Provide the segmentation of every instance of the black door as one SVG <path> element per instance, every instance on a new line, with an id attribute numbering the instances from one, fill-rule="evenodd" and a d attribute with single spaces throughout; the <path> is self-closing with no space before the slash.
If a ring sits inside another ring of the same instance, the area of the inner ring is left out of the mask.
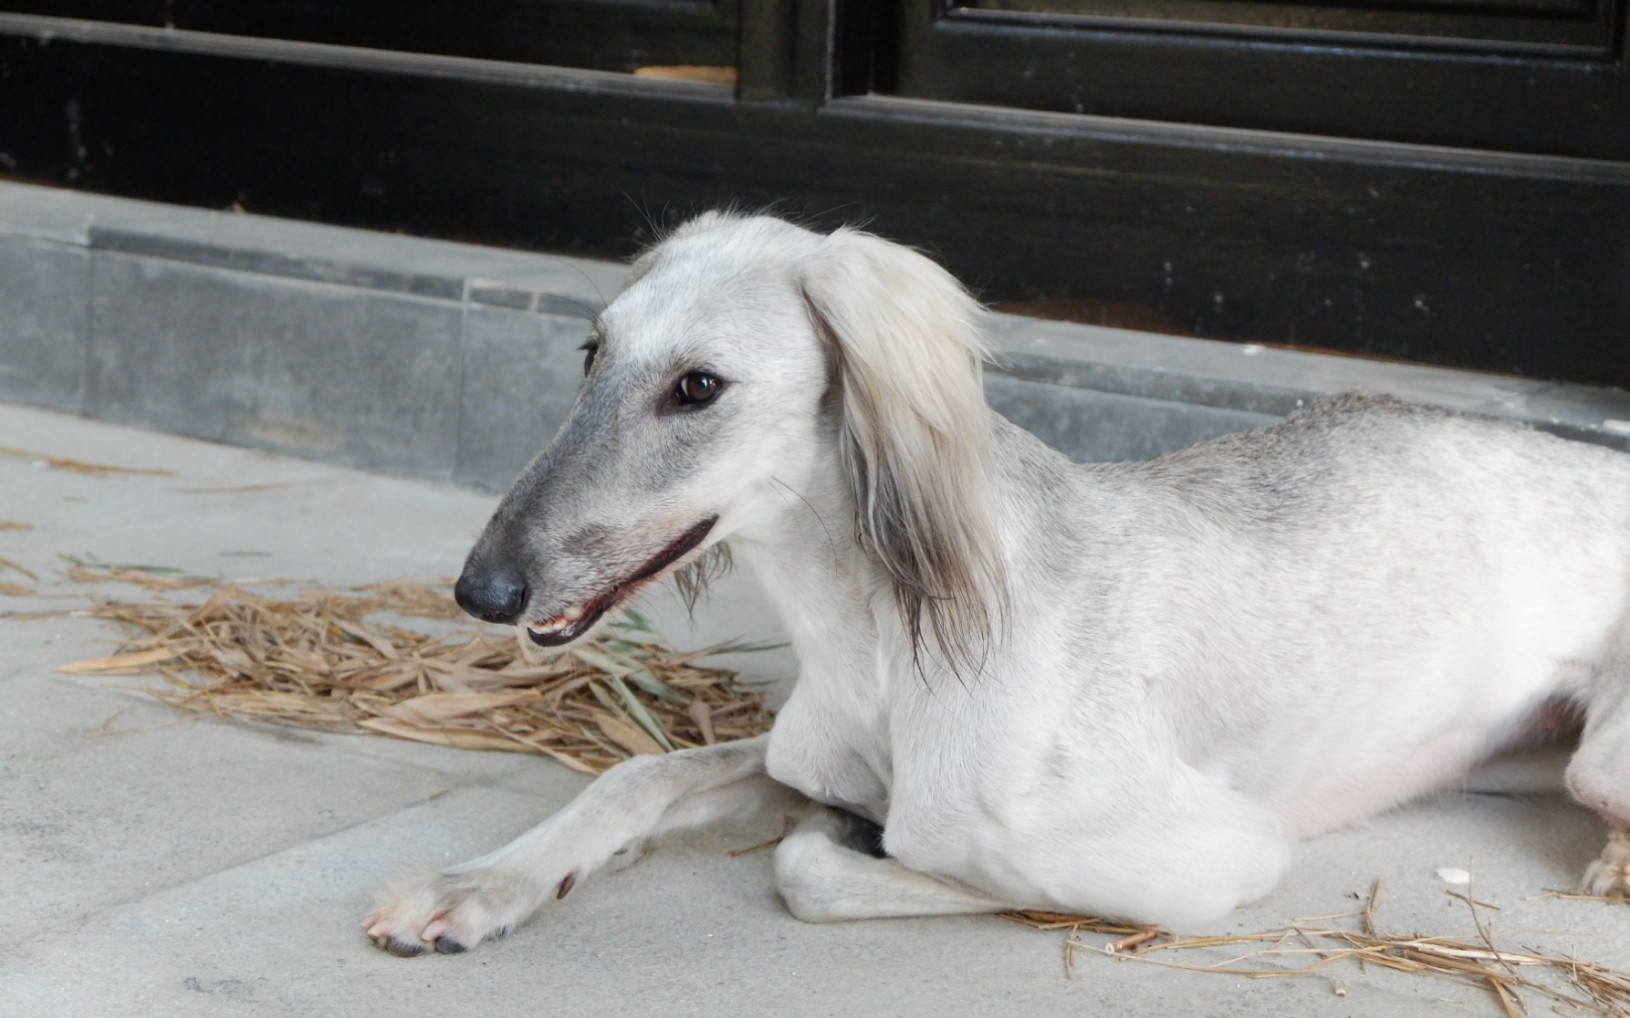
<path id="1" fill-rule="evenodd" d="M 0 0 L 0 174 L 107 192 L 535 248 L 626 254 L 666 218 L 715 204 L 773 205 L 821 225 L 854 220 L 931 250 L 988 300 L 1030 311 L 1216 338 L 1297 345 L 1603 384 L 1630 385 L 1630 90 L 1625 51 L 1626 0 L 1353 0 L 995 0 L 991 2 L 816 0 L 481 0 L 460 5 L 419 0 Z"/>

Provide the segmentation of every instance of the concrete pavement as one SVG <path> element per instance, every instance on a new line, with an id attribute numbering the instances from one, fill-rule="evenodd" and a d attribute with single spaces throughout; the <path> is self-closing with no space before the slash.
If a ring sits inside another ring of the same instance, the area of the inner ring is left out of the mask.
<path id="1" fill-rule="evenodd" d="M 37 597 L 0 596 L 0 1016 L 509 1014 L 642 1015 L 1499 1015 L 1487 989 L 1343 964 L 1315 978 L 1265 981 L 1155 967 L 1081 951 L 1067 980 L 1063 938 L 986 916 L 805 926 L 788 916 L 772 890 L 769 852 L 728 856 L 779 831 L 777 817 L 667 839 L 640 865 L 595 879 L 509 938 L 462 956 L 395 959 L 371 947 L 357 925 L 378 883 L 401 868 L 453 863 L 495 846 L 563 804 L 586 779 L 541 759 L 185 716 L 116 680 L 56 675 L 56 665 L 112 651 L 122 635 L 87 617 L 16 617 L 85 605 L 95 598 L 154 596 L 135 588 L 69 583 L 62 555 L 172 567 L 225 578 L 272 577 L 346 585 L 396 577 L 451 576 L 494 501 L 489 495 L 82 420 L 41 410 L 0 406 L 0 447 L 175 473 L 171 475 L 87 475 L 42 466 L 38 456 L 0 455 L 0 520 L 33 528 L 0 530 L 0 557 L 38 576 L 0 569 L 0 580 L 37 589 Z M 1290 880 L 1264 903 L 1238 911 L 1222 929 L 1245 933 L 1358 908 L 1376 876 L 1386 879 L 1379 924 L 1388 931 L 1476 936 L 1464 904 L 1447 895 L 1440 867 L 1469 869 L 1497 941 L 1630 967 L 1630 909 L 1541 897 L 1548 888 L 1568 889 L 1601 843 L 1596 821 L 1558 796 L 1515 798 L 1446 794 L 1302 846 Z M 676 643 L 776 634 L 747 576 L 721 583 L 693 633 L 670 595 L 651 595 L 649 605 Z M 784 684 L 791 668 L 785 655 L 746 662 Z M 1200 965 L 1243 954 L 1244 948 L 1169 958 Z M 1352 927 L 1352 917 L 1312 923 Z"/>

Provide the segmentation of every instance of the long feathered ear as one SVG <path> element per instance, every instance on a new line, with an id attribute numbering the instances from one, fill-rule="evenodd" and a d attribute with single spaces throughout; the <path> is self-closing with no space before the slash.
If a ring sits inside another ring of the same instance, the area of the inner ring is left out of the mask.
<path id="1" fill-rule="evenodd" d="M 802 290 L 816 328 L 832 346 L 836 361 L 842 462 L 856 501 L 858 540 L 887 569 L 916 656 L 923 636 L 930 635 L 946 663 L 959 672 L 980 670 L 996 621 L 1006 612 L 1006 581 L 995 523 L 989 472 L 991 425 L 982 387 L 981 307 L 948 272 L 921 254 L 857 230 L 841 229 L 827 238 L 802 268 Z"/>

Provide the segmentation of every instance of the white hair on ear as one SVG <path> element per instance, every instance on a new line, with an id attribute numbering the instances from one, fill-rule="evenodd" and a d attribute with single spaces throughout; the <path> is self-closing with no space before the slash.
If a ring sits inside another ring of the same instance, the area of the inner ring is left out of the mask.
<path id="1" fill-rule="evenodd" d="M 951 668 L 978 672 L 997 619 L 1006 611 L 1006 585 L 989 476 L 991 425 L 982 387 L 981 307 L 949 273 L 920 253 L 846 227 L 830 234 L 802 267 L 801 288 L 817 328 L 835 349 L 840 390 L 841 456 L 856 501 L 858 538 L 888 571 L 916 655 L 926 630 Z"/>

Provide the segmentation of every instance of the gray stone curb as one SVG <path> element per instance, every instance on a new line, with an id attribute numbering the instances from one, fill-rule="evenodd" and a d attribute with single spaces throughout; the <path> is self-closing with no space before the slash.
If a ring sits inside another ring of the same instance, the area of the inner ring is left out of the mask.
<path id="1" fill-rule="evenodd" d="M 126 200 L 14 184 L 0 187 L 0 400 L 393 473 L 500 490 L 547 440 L 575 398 L 585 324 L 622 285 L 622 265 Z M 993 406 L 1076 459 L 1142 459 L 1230 431 L 1267 424 L 1317 396 L 1347 391 L 1379 392 L 1536 427 L 1630 451 L 1630 394 L 1619 391 L 993 315 L 990 327 L 994 361 L 986 384 Z"/>

